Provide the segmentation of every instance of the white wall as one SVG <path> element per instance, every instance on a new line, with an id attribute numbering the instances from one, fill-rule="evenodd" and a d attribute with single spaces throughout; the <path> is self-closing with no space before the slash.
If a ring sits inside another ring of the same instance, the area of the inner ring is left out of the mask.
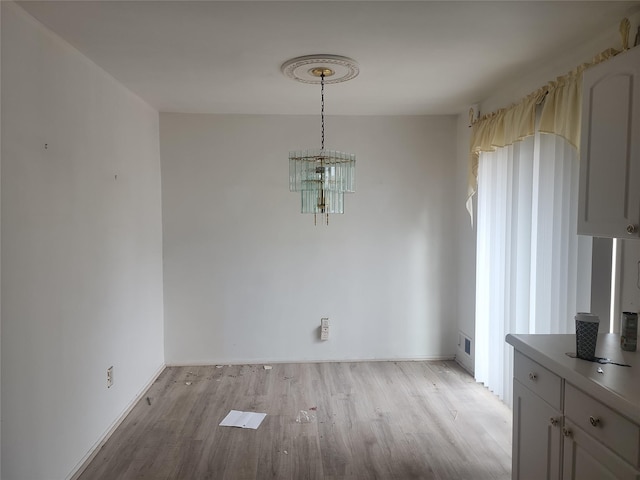
<path id="1" fill-rule="evenodd" d="M 619 277 L 621 282 L 620 287 L 620 312 L 627 311 L 636 312 L 640 312 L 640 240 L 634 240 L 622 239 L 618 241 L 621 256 Z M 619 332 L 619 324 L 620 318 L 614 319 L 614 329 Z"/>
<path id="2" fill-rule="evenodd" d="M 320 133 L 319 116 L 265 116 L 162 114 L 160 119 L 163 196 L 165 307 L 165 359 L 168 364 L 453 357 L 455 350 L 457 323 L 455 316 L 456 288 L 454 221 L 455 117 L 327 117 L 327 147 L 357 153 L 357 192 L 346 196 L 345 214 L 330 216 L 330 226 L 314 225 L 312 216 L 299 214 L 300 196 L 288 190 L 288 150 L 319 147 Z M 317 336 L 321 316 L 331 320 L 331 340 L 320 343 Z"/>
<path id="3" fill-rule="evenodd" d="M 589 42 L 584 42 L 576 44 L 558 45 L 555 55 L 544 57 L 537 63 L 532 63 L 529 69 L 524 70 L 521 77 L 516 80 L 496 84 L 496 88 L 494 94 L 485 99 L 480 99 L 480 114 L 487 114 L 516 102 L 559 76 L 564 75 L 584 62 L 590 62 L 595 55 L 609 48 L 621 49 L 621 38 L 619 32 L 619 24 L 613 25 L 603 25 L 603 31 L 598 35 L 594 35 Z M 637 27 L 640 22 L 640 13 L 629 14 L 631 26 L 630 40 L 633 44 Z M 462 116 L 467 116 L 467 112 L 462 112 Z"/>
<path id="4" fill-rule="evenodd" d="M 65 479 L 163 365 L 163 332 L 159 135 L 158 114 L 75 50 L 42 27 L 13 3 L 2 2 L 2 243 L 1 248 L 2 270 L 2 479 L 7 480 Z M 106 388 L 106 368 L 114 365 L 115 383 L 111 390 Z"/>
<path id="5" fill-rule="evenodd" d="M 473 374 L 475 363 L 475 308 L 476 266 L 476 237 L 475 224 L 466 208 L 465 203 L 468 187 L 469 148 L 471 132 L 468 113 L 464 112 L 457 117 L 457 133 L 456 140 L 457 144 L 456 157 L 455 187 L 456 197 L 453 204 L 456 222 L 457 256 L 456 254 L 457 266 L 456 274 L 457 282 L 456 288 L 457 294 L 457 317 L 459 331 L 462 335 L 457 343 L 456 359 L 464 368 Z M 471 341 L 470 354 L 465 353 L 464 336 L 468 337 Z"/>
<path id="6" fill-rule="evenodd" d="M 590 310 L 587 306 L 587 310 L 599 316 L 600 320 L 600 325 L 599 327 L 601 332 L 608 332 L 610 328 L 611 298 L 612 246 L 614 245 L 612 239 L 606 238 L 594 238 L 592 240 L 592 259 L 590 285 L 591 285 L 591 299 Z"/>

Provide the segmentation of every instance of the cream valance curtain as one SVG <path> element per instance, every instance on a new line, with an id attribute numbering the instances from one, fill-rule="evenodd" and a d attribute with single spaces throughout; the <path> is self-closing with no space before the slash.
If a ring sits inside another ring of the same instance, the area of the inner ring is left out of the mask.
<path id="1" fill-rule="evenodd" d="M 542 104 L 538 131 L 561 136 L 578 150 L 580 143 L 582 74 L 584 70 L 615 55 L 620 52 L 613 49 L 609 49 L 595 57 L 591 62 L 583 64 L 527 96 L 518 103 L 479 118 L 472 126 L 467 206 L 471 213 L 470 201 L 477 189 L 478 165 L 481 152 L 491 152 L 514 143 L 534 134 L 537 106 Z"/>

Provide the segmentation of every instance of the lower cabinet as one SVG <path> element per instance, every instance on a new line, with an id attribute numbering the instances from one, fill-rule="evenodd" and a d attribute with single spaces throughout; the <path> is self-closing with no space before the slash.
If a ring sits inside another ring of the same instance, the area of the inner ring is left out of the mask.
<path id="1" fill-rule="evenodd" d="M 513 394 L 513 406 L 514 410 L 513 435 L 512 478 L 522 480 L 561 480 L 562 414 L 553 408 L 541 398 L 515 379 Z"/>
<path id="2" fill-rule="evenodd" d="M 563 429 L 564 437 L 563 468 L 563 480 L 640 480 L 640 474 L 626 462 L 600 443 L 593 437 L 585 432 L 570 421 L 565 419 L 565 425 Z"/>
<path id="3" fill-rule="evenodd" d="M 621 415 L 597 397 L 587 394 L 574 386 L 556 372 L 546 368 L 516 350 L 514 360 L 513 407 L 512 480 L 640 480 L 640 426 Z"/>

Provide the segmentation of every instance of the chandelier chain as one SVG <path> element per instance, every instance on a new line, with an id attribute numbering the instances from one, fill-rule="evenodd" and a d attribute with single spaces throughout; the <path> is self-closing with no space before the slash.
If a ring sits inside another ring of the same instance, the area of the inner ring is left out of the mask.
<path id="1" fill-rule="evenodd" d="M 324 71 L 321 75 L 321 131 L 321 150 L 324 150 L 325 138 L 325 134 L 324 111 L 324 82 L 325 76 Z"/>

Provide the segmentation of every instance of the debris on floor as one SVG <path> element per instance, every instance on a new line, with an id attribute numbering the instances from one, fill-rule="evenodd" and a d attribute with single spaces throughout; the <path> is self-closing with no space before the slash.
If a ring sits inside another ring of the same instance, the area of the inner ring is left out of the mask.
<path id="1" fill-rule="evenodd" d="M 146 397 L 146 400 L 149 406 L 151 405 L 151 402 L 150 397 Z"/>
<path id="2" fill-rule="evenodd" d="M 188 381 L 184 383 L 186 384 L 185 385 L 189 386 L 192 385 L 192 382 Z"/>
<path id="3" fill-rule="evenodd" d="M 272 368 L 272 366 L 270 365 L 265 365 L 263 366 L 264 370 L 271 370 Z"/>
<path id="4" fill-rule="evenodd" d="M 300 410 L 297 415 L 295 421 L 302 424 L 308 423 L 312 423 L 316 418 L 315 414 L 305 410 Z"/>

